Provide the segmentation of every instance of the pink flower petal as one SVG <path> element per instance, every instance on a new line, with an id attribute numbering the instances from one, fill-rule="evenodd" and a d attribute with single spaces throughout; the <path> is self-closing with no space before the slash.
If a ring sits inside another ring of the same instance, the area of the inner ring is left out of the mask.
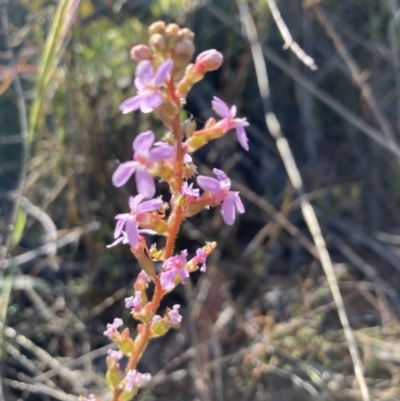
<path id="1" fill-rule="evenodd" d="M 184 154 L 184 158 L 183 159 L 184 163 L 191 163 L 192 161 L 192 157 L 188 154 Z"/>
<path id="2" fill-rule="evenodd" d="M 145 90 L 146 86 L 144 82 L 139 78 L 135 78 L 134 81 L 134 85 L 139 93 Z"/>
<path id="3" fill-rule="evenodd" d="M 157 86 L 160 86 L 167 78 L 173 67 L 173 62 L 171 59 L 167 59 L 159 66 L 155 75 L 155 82 Z"/>
<path id="4" fill-rule="evenodd" d="M 200 175 L 200 176 L 197 177 L 197 183 L 199 187 L 206 191 L 213 192 L 217 192 L 221 190 L 221 183 L 217 179 L 210 177 Z"/>
<path id="5" fill-rule="evenodd" d="M 145 83 L 150 80 L 154 78 L 154 69 L 151 62 L 148 60 L 144 60 L 140 62 L 139 62 L 136 69 L 135 76 Z"/>
<path id="6" fill-rule="evenodd" d="M 216 168 L 215 169 L 214 167 L 213 172 L 217 177 L 220 181 L 224 181 L 229 179 L 228 177 L 223 171 Z"/>
<path id="7" fill-rule="evenodd" d="M 123 243 L 124 237 L 120 237 L 116 239 L 113 243 L 106 246 L 106 248 L 110 248 L 115 246 L 121 243 L 122 241 Z"/>
<path id="8" fill-rule="evenodd" d="M 141 104 L 141 110 L 145 113 L 150 112 L 148 111 L 143 111 L 144 108 L 148 109 L 151 111 L 161 106 L 163 102 L 163 100 L 162 95 L 158 92 L 156 92 L 145 98 L 145 105 Z"/>
<path id="9" fill-rule="evenodd" d="M 244 214 L 245 210 L 242 202 L 240 197 L 239 196 L 238 192 L 235 192 L 234 195 L 234 201 L 237 211 L 242 214 L 243 212 Z"/>
<path id="10" fill-rule="evenodd" d="M 212 107 L 216 114 L 220 116 L 222 118 L 231 118 L 231 113 L 229 108 L 226 103 L 219 98 L 218 97 L 214 97 L 212 101 Z"/>
<path id="11" fill-rule="evenodd" d="M 135 177 L 137 189 L 137 191 L 145 197 L 145 198 L 150 199 L 155 195 L 155 185 L 153 177 L 145 170 L 143 169 L 138 169 L 136 172 Z"/>
<path id="12" fill-rule="evenodd" d="M 173 157 L 174 153 L 174 147 L 165 143 L 161 142 L 158 142 L 159 145 L 157 147 L 157 143 L 154 148 L 149 151 L 150 155 L 149 160 L 154 161 L 159 161 L 168 159 Z"/>
<path id="13" fill-rule="evenodd" d="M 119 187 L 125 184 L 129 179 L 135 171 L 137 164 L 136 162 L 124 162 L 126 163 L 121 163 L 117 168 L 112 177 L 112 182 L 115 187 Z"/>
<path id="14" fill-rule="evenodd" d="M 226 224 L 230 225 L 234 225 L 233 224 L 235 220 L 235 210 L 234 201 L 233 197 L 229 196 L 224 200 L 222 204 L 221 213 L 224 220 Z"/>
<path id="15" fill-rule="evenodd" d="M 236 125 L 236 128 L 237 138 L 240 144 L 244 149 L 248 151 L 249 149 L 248 140 L 245 129 L 242 127 L 244 126 Z"/>
<path id="16" fill-rule="evenodd" d="M 134 151 L 137 152 L 145 152 L 149 150 L 153 144 L 155 139 L 155 136 L 153 132 L 149 130 L 141 133 L 134 139 L 132 146 Z"/>
<path id="17" fill-rule="evenodd" d="M 155 211 L 159 209 L 163 205 L 163 201 L 160 199 L 151 199 L 153 200 L 146 201 L 139 205 L 138 209 L 138 213 L 142 213 Z"/>
<path id="18" fill-rule="evenodd" d="M 138 194 L 137 196 L 129 198 L 129 206 L 132 212 L 133 212 L 136 214 L 138 214 L 139 205 L 140 203 L 144 198 L 145 197 L 141 194 Z"/>
<path id="19" fill-rule="evenodd" d="M 143 97 L 140 105 L 140 109 L 142 113 L 149 113 L 153 111 L 153 110 L 161 105 L 163 101 L 161 94 L 157 92 L 155 92 L 149 96 Z"/>
<path id="20" fill-rule="evenodd" d="M 130 98 L 129 98 L 120 104 L 119 108 L 122 112 L 124 114 L 131 112 L 140 108 L 142 100 L 142 96 L 138 95 L 137 96 Z"/>
<path id="21" fill-rule="evenodd" d="M 131 219 L 126 222 L 126 231 L 129 242 L 129 243 L 131 246 L 135 246 L 138 242 L 139 238 L 138 229 L 138 225 L 136 221 L 137 220 Z"/>
<path id="22" fill-rule="evenodd" d="M 125 225 L 126 220 L 122 219 L 118 219 L 116 225 L 114 232 L 114 237 L 115 239 L 119 237 L 120 237 L 121 234 Z"/>

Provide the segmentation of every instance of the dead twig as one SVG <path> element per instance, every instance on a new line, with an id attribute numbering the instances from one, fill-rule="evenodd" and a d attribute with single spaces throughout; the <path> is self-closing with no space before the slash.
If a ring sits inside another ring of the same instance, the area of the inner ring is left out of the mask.
<path id="1" fill-rule="evenodd" d="M 303 49 L 294 41 L 287 26 L 282 18 L 278 8 L 274 0 L 267 0 L 270 10 L 275 22 L 276 23 L 284 41 L 283 49 L 290 49 L 296 56 L 300 61 L 312 70 L 317 70 L 317 66 L 313 58 L 307 55 Z"/>

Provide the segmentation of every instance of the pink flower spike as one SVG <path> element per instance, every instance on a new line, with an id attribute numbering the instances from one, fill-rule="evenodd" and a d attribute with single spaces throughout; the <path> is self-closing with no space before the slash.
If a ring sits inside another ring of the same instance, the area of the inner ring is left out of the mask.
<path id="1" fill-rule="evenodd" d="M 224 101 L 215 96 L 212 101 L 212 107 L 215 112 L 222 120 L 218 124 L 223 127 L 224 133 L 232 129 L 236 129 L 237 138 L 240 144 L 245 150 L 249 151 L 248 140 L 244 127 L 248 126 L 249 124 L 245 118 L 235 118 L 237 109 L 236 106 L 232 106 L 230 110 L 228 106 Z"/>
<path id="2" fill-rule="evenodd" d="M 180 305 L 176 304 L 177 305 L 174 305 L 172 310 L 170 310 L 167 314 L 168 319 L 168 323 L 171 325 L 176 326 L 180 325 L 182 321 L 182 317 L 179 313 Z"/>
<path id="3" fill-rule="evenodd" d="M 134 83 L 137 90 L 137 95 L 122 102 L 119 108 L 122 112 L 124 114 L 131 112 L 140 108 L 143 113 L 148 113 L 159 107 L 164 102 L 160 92 L 160 88 L 164 82 L 165 82 L 173 67 L 173 61 L 170 59 L 166 59 L 159 67 L 155 73 L 151 61 L 145 60 L 139 62 L 136 71 Z"/>

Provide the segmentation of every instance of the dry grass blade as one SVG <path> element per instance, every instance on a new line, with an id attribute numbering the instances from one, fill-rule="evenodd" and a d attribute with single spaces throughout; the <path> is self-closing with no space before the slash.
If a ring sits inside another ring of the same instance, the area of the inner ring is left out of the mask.
<path id="1" fill-rule="evenodd" d="M 370 397 L 363 373 L 362 366 L 355 339 L 353 332 L 350 326 L 333 268 L 332 262 L 328 252 L 326 246 L 315 212 L 305 194 L 301 177 L 295 162 L 293 155 L 286 139 L 283 135 L 280 125 L 272 109 L 267 70 L 260 43 L 257 36 L 256 28 L 247 4 L 239 2 L 239 8 L 242 22 L 251 45 L 251 49 L 256 71 L 256 74 L 264 109 L 266 124 L 269 131 L 276 141 L 277 147 L 288 174 L 290 181 L 301 197 L 301 208 L 304 219 L 310 231 L 314 241 L 334 299 L 352 359 L 355 373 L 361 392 L 364 401 L 369 401 Z"/>
<path id="2" fill-rule="evenodd" d="M 17 110 L 18 110 L 21 150 L 21 166 L 19 175 L 17 180 L 16 189 L 17 196 L 10 213 L 9 224 L 10 227 L 14 227 L 15 223 L 18 219 L 19 204 L 22 196 L 26 173 L 28 153 L 28 145 L 27 141 L 28 135 L 28 128 L 26 106 L 20 79 L 18 73 L 16 72 L 13 81 L 13 87 L 16 98 Z M 6 2 L 3 2 L 0 7 L 1 17 L 1 29 L 4 42 L 7 51 L 10 55 L 10 65 L 13 71 L 18 71 L 17 70 L 16 63 L 13 56 L 13 51 L 11 44 L 9 31 L 8 14 Z M 2 269 L 4 260 L 6 257 L 10 247 L 14 233 L 12 230 L 6 230 L 0 249 L 0 269 Z"/>
<path id="3" fill-rule="evenodd" d="M 54 73 L 61 55 L 65 39 L 72 25 L 80 0 L 61 0 L 58 5 L 51 28 L 46 41 L 39 69 L 38 80 L 36 91 L 30 110 L 28 123 L 26 120 L 26 114 L 25 105 L 19 80 L 17 75 L 14 81 L 18 97 L 22 99 L 22 103 L 19 107 L 19 111 L 21 124 L 21 130 L 24 134 L 24 151 L 23 174 L 21 173 L 20 195 L 22 196 L 24 189 L 25 172 L 26 168 L 28 153 L 33 141 L 35 131 L 37 127 L 40 116 L 42 106 L 48 87 L 50 81 Z M 25 227 L 26 219 L 26 214 L 17 207 L 13 222 L 15 221 L 15 226 L 12 235 L 12 240 L 13 244 L 19 243 Z M 3 258 L 7 257 L 4 254 Z"/>
<path id="4" fill-rule="evenodd" d="M 312 70 L 317 70 L 317 66 L 313 58 L 307 55 L 303 49 L 294 41 L 287 26 L 282 18 L 278 8 L 274 0 L 267 0 L 271 13 L 276 23 L 284 41 L 284 48 L 292 50 L 292 51 L 301 62 L 307 66 Z"/>
<path id="5" fill-rule="evenodd" d="M 34 133 L 36 129 L 40 114 L 42 103 L 45 97 L 47 88 L 59 61 L 65 38 L 71 27 L 76 10 L 81 0 L 61 0 L 58 5 L 51 28 L 46 41 L 40 64 L 39 74 L 37 88 L 37 92 L 32 104 L 29 117 L 28 136 L 28 142 L 30 146 L 34 138 Z"/>

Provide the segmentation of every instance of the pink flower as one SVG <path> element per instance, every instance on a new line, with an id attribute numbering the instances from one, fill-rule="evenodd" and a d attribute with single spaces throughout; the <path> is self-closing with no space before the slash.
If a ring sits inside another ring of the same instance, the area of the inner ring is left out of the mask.
<path id="1" fill-rule="evenodd" d="M 248 139 L 244 127 L 248 126 L 249 124 L 245 118 L 235 118 L 237 110 L 236 106 L 232 106 L 230 110 L 226 103 L 217 97 L 214 97 L 212 103 L 212 107 L 216 114 L 222 118 L 222 119 L 218 124 L 222 125 L 224 132 L 226 132 L 234 128 L 236 129 L 237 138 L 242 147 L 246 150 L 249 150 Z"/>
<path id="2" fill-rule="evenodd" d="M 199 189 L 195 188 L 193 188 L 193 183 L 189 185 L 188 184 L 186 181 L 183 184 L 181 189 L 182 193 L 186 199 L 195 199 L 199 197 L 200 196 L 199 191 Z"/>
<path id="3" fill-rule="evenodd" d="M 131 247 L 135 246 L 138 242 L 140 237 L 139 232 L 156 233 L 151 230 L 138 230 L 138 221 L 143 213 L 146 213 L 158 210 L 162 206 L 163 202 L 161 199 L 154 199 L 141 203 L 144 197 L 144 196 L 140 194 L 134 197 L 130 197 L 129 204 L 131 211 L 130 213 L 125 213 L 116 215 L 115 218 L 117 221 L 114 233 L 114 238 L 117 238 L 117 241 L 122 242 L 126 241 L 127 238 Z M 125 227 L 126 236 L 122 234 Z M 122 240 L 119 238 L 122 235 Z"/>
<path id="4" fill-rule="evenodd" d="M 205 272 L 206 270 L 206 264 L 207 252 L 205 252 L 202 248 L 198 248 L 196 252 L 196 256 L 194 258 L 194 262 L 197 264 L 202 264 L 200 271 Z"/>
<path id="5" fill-rule="evenodd" d="M 172 310 L 170 310 L 167 314 L 168 319 L 168 323 L 173 326 L 178 326 L 180 325 L 182 321 L 182 317 L 179 313 L 180 305 L 176 304 L 177 305 L 174 305 Z"/>
<path id="6" fill-rule="evenodd" d="M 137 313 L 142 308 L 141 303 L 141 291 L 136 291 L 134 296 L 129 297 L 125 298 L 125 304 L 126 308 L 133 308 Z"/>
<path id="7" fill-rule="evenodd" d="M 107 330 L 102 333 L 110 339 L 118 333 L 118 328 L 122 326 L 123 324 L 123 323 L 122 319 L 118 318 L 115 318 L 112 324 L 107 324 Z"/>
<path id="8" fill-rule="evenodd" d="M 136 281 L 139 283 L 143 286 L 144 286 L 151 281 L 151 280 L 148 274 L 143 270 L 141 270 L 141 271 L 138 275 Z"/>
<path id="9" fill-rule="evenodd" d="M 176 285 L 176 279 L 179 275 L 181 283 L 185 285 L 185 281 L 189 276 L 189 274 L 185 267 L 186 266 L 187 250 L 183 250 L 180 255 L 173 256 L 166 260 L 163 265 L 161 270 L 160 277 L 160 281 L 162 288 L 167 291 L 171 291 Z"/>
<path id="10" fill-rule="evenodd" d="M 197 177 L 197 183 L 202 189 L 211 193 L 214 200 L 222 202 L 222 208 L 221 210 L 222 216 L 226 224 L 233 225 L 235 218 L 235 208 L 240 213 L 244 213 L 244 207 L 239 196 L 239 192 L 230 191 L 231 181 L 224 172 L 214 167 L 213 172 L 217 176 L 218 180 L 214 178 L 201 175 Z"/>
<path id="11" fill-rule="evenodd" d="M 137 95 L 122 102 L 119 108 L 125 114 L 140 108 L 143 113 L 148 113 L 159 107 L 163 103 L 163 99 L 159 89 L 164 82 L 165 82 L 173 67 L 173 62 L 171 59 L 167 59 L 159 66 L 156 73 L 150 60 L 144 60 L 139 62 L 136 71 L 134 84 L 138 92 Z"/>
<path id="12" fill-rule="evenodd" d="M 152 319 L 152 325 L 153 325 L 162 319 L 160 315 L 154 315 Z"/>
<path id="13" fill-rule="evenodd" d="M 149 383 L 151 379 L 151 375 L 148 373 L 142 374 L 138 372 L 134 369 L 127 372 L 125 381 L 124 391 L 126 392 L 130 392 L 135 388 L 139 388 L 144 386 Z"/>
<path id="14" fill-rule="evenodd" d="M 121 359 L 122 359 L 123 355 L 122 351 L 118 350 L 119 351 L 110 349 L 107 352 L 109 358 L 117 362 L 118 361 Z"/>
<path id="15" fill-rule="evenodd" d="M 151 131 L 147 131 L 139 134 L 134 140 L 132 145 L 134 153 L 133 157 L 133 161 L 126 162 L 119 165 L 113 175 L 112 180 L 114 186 L 119 187 L 125 184 L 135 172 L 135 179 L 138 192 L 146 198 L 152 198 L 155 193 L 155 188 L 154 179 L 147 170 L 152 166 L 154 162 L 164 160 L 172 157 L 174 153 L 174 149 L 172 146 L 165 144 L 167 146 L 158 146 L 151 149 L 155 139 L 155 134 Z"/>

